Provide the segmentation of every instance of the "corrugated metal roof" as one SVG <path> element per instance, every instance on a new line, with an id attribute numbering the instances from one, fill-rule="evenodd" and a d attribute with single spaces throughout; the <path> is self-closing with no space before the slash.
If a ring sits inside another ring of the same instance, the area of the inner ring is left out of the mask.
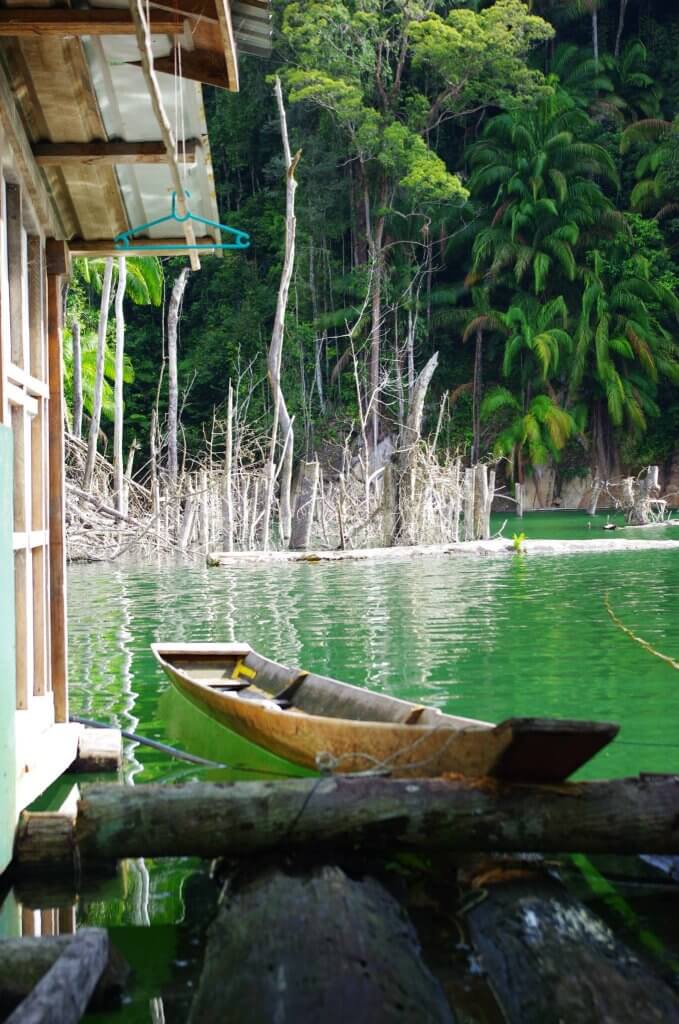
<path id="1" fill-rule="evenodd" d="M 232 0 L 231 5 L 232 22 L 238 51 L 244 53 L 266 58 L 271 55 L 272 45 L 272 24 L 271 13 L 268 2 L 256 2 L 256 0 Z"/>
<path id="2" fill-rule="evenodd" d="M 27 34 L 5 40 L 3 49 L 15 98 L 31 143 L 75 145 L 97 141 L 160 142 L 163 136 L 154 114 L 134 35 L 71 36 L 54 34 Z M 195 140 L 195 163 L 180 166 L 191 212 L 210 221 L 219 220 L 200 81 L 211 82 L 225 88 L 237 89 L 236 50 L 267 56 L 271 53 L 271 26 L 268 0 L 157 0 L 159 8 L 173 12 L 184 29 L 179 38 L 181 62 L 169 35 L 153 35 L 152 47 L 163 106 L 179 140 Z M 83 241 L 74 251 L 105 251 L 116 234 L 169 215 L 173 188 L 170 169 L 165 163 L 94 163 L 84 160 L 41 167 L 66 238 Z M 170 220 L 147 231 L 147 237 L 184 239 L 181 223 Z M 91 0 L 95 6 L 127 8 L 127 0 Z M 219 242 L 219 230 L 197 226 L 196 231 Z"/>
<path id="3" fill-rule="evenodd" d="M 161 133 L 152 108 L 141 69 L 127 62 L 136 59 L 138 53 L 134 39 L 122 37 L 91 38 L 85 40 L 85 51 L 97 99 L 108 138 L 115 138 L 130 142 L 161 140 Z M 179 143 L 182 138 L 199 140 L 195 165 L 181 165 L 185 188 L 191 192 L 190 205 L 192 212 L 211 220 L 219 220 L 209 149 L 201 86 L 197 83 L 160 73 L 157 77 L 165 110 Z M 169 214 L 173 188 L 169 167 L 164 164 L 128 164 L 118 166 L 116 170 L 130 226 L 137 226 Z M 184 237 L 181 223 L 171 221 L 147 232 L 149 237 Z M 166 55 L 172 51 L 167 37 L 154 37 L 154 56 Z M 219 232 L 206 229 L 205 233 L 219 241 Z"/>

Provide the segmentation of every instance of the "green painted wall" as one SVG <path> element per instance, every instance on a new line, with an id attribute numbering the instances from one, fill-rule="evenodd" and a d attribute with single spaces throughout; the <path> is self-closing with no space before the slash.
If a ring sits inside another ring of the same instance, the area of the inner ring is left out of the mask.
<path id="1" fill-rule="evenodd" d="M 15 819 L 15 787 L 16 775 L 15 752 L 15 633 L 14 610 L 14 575 L 12 537 L 13 479 L 13 446 L 12 432 L 8 427 L 0 425 L 0 872 L 4 870 L 11 858 Z"/>

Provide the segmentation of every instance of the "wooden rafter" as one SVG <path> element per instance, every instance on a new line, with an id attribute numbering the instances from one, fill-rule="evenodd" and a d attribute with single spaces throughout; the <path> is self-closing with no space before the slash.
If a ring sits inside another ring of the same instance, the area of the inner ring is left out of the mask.
<path id="1" fill-rule="evenodd" d="M 68 241 L 69 249 L 72 256 L 107 256 L 136 255 L 157 246 L 161 246 L 163 250 L 160 255 L 187 255 L 186 250 L 180 248 L 175 250 L 171 250 L 171 246 L 183 246 L 182 239 L 177 237 L 163 238 L 140 237 L 134 239 L 129 250 L 116 249 L 113 242 L 110 238 L 96 239 L 87 239 L 75 238 Z M 215 246 L 215 241 L 212 236 L 194 236 L 192 244 L 204 246 Z"/>
<path id="2" fill-rule="evenodd" d="M 181 68 L 183 78 L 224 89 L 232 89 L 232 83 L 229 77 L 223 53 L 219 54 L 206 50 L 186 51 L 182 49 Z M 173 56 L 155 58 L 154 65 L 156 71 L 171 74 L 175 73 L 176 68 Z M 141 62 L 134 62 L 136 66 L 140 66 Z"/>
<path id="3" fill-rule="evenodd" d="M 65 143 L 39 143 L 33 145 L 33 154 L 39 166 L 49 167 L 86 164 L 87 165 L 101 164 L 114 166 L 125 164 L 155 164 L 167 162 L 167 151 L 163 141 L 141 142 L 115 142 Z M 196 150 L 200 143 L 195 140 L 189 140 L 178 156 L 179 160 L 194 164 L 196 157 Z"/>
<path id="4" fill-rule="evenodd" d="M 0 35 L 5 37 L 55 35 L 60 36 L 109 35 L 134 35 L 136 31 L 134 21 L 129 11 L 122 9 L 91 8 L 82 10 L 67 8 L 1 8 L 0 13 Z M 154 12 L 151 16 L 150 30 L 155 34 L 180 35 L 184 32 L 184 18 Z"/>
<path id="5" fill-rule="evenodd" d="M 63 227 L 57 217 L 39 170 L 35 163 L 28 138 L 17 109 L 11 88 L 0 65 L 0 122 L 17 164 L 38 217 L 51 233 L 63 235 Z"/>

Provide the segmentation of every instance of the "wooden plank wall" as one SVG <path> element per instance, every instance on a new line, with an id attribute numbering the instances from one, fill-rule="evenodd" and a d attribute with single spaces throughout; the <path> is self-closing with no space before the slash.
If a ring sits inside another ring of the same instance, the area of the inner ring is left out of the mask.
<path id="1" fill-rule="evenodd" d="M 54 617 L 51 613 L 51 590 L 56 584 L 57 602 L 63 609 L 63 569 L 51 572 L 50 534 L 55 534 L 58 548 L 63 525 L 63 493 L 63 443 L 61 417 L 63 410 L 61 391 L 60 278 L 47 273 L 44 237 L 40 234 L 21 185 L 0 173 L 0 421 L 12 429 L 14 450 L 13 541 L 16 656 L 16 709 L 30 711 L 37 703 L 37 698 L 47 698 L 49 707 L 41 700 L 40 721 L 44 727 L 67 716 L 65 669 L 65 636 L 53 641 Z M 53 496 L 49 477 L 53 477 L 58 499 L 56 526 L 51 523 Z M 53 426 L 58 436 L 56 459 L 50 458 Z M 54 359 L 50 361 L 47 341 L 54 338 Z M 50 399 L 50 383 L 55 390 L 54 411 Z M 59 694 L 52 694 L 55 678 L 59 686 Z M 65 613 L 60 620 L 62 634 L 65 629 Z"/>

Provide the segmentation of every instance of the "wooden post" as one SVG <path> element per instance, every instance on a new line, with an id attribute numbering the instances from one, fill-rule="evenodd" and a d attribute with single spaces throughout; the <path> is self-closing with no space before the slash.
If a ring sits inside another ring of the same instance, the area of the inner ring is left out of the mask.
<path id="1" fill-rule="evenodd" d="M 474 539 L 474 492 L 475 474 L 473 468 L 465 468 L 464 472 L 463 495 L 463 511 L 464 541 L 470 541 Z"/>
<path id="2" fill-rule="evenodd" d="M 304 550 L 309 547 L 311 534 L 315 515 L 315 509 L 320 470 L 317 458 L 314 462 L 298 464 L 295 480 L 294 493 L 294 511 L 292 522 L 289 546 L 291 550 Z"/>
<path id="3" fill-rule="evenodd" d="M 49 576 L 51 652 L 50 657 L 51 681 L 54 696 L 56 722 L 68 722 L 67 618 L 66 611 L 65 556 L 64 439 L 63 433 L 64 415 L 63 392 L 62 323 L 61 280 L 68 267 L 68 256 L 65 244 L 53 241 L 51 251 L 48 243 L 47 307 L 49 406 L 48 422 L 49 436 Z M 64 246 L 63 264 L 59 266 L 57 249 Z"/>

